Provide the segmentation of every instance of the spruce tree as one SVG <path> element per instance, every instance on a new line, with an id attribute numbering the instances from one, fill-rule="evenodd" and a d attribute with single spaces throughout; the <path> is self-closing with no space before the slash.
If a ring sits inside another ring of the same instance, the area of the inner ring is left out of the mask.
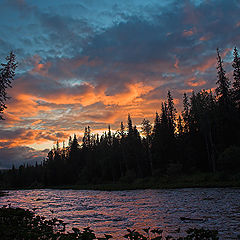
<path id="1" fill-rule="evenodd" d="M 174 106 L 173 97 L 172 99 L 171 93 L 172 92 L 168 91 L 168 97 L 167 110 L 166 108 L 167 112 L 167 115 L 169 127 L 169 129 L 172 135 L 174 135 L 175 129 L 176 112 L 176 110 Z"/>
<path id="2" fill-rule="evenodd" d="M 89 126 L 87 127 L 85 127 L 85 129 L 83 139 L 83 147 L 90 147 L 91 145 L 91 130 Z"/>
<path id="3" fill-rule="evenodd" d="M 179 115 L 177 123 L 177 128 L 178 136 L 182 136 L 183 134 L 183 130 L 182 119 L 180 115 Z"/>
<path id="4" fill-rule="evenodd" d="M 234 56 L 234 57 L 232 65 L 234 69 L 233 74 L 234 81 L 233 84 L 233 98 L 235 103 L 239 110 L 240 106 L 240 59 L 237 48 L 235 46 L 233 54 Z"/>
<path id="5" fill-rule="evenodd" d="M 109 124 L 108 128 L 107 141 L 108 146 L 111 146 L 112 144 L 113 137 L 111 132 L 111 128 Z"/>
<path id="6" fill-rule="evenodd" d="M 121 122 L 120 129 L 120 133 L 121 139 L 123 139 L 125 135 L 125 128 L 123 122 Z"/>
<path id="7" fill-rule="evenodd" d="M 145 134 L 146 138 L 146 144 L 147 154 L 147 158 L 149 163 L 149 167 L 150 175 L 152 175 L 152 155 L 150 150 L 151 140 L 151 134 L 152 126 L 149 120 L 143 119 L 142 124 L 142 132 Z M 144 144 L 144 141 L 143 142 Z"/>
<path id="8" fill-rule="evenodd" d="M 162 111 L 160 119 L 160 123 L 162 131 L 164 129 L 165 131 L 169 130 L 169 120 L 168 107 L 166 102 L 162 103 L 161 111 Z"/>
<path id="9" fill-rule="evenodd" d="M 226 77 L 226 73 L 223 67 L 223 63 L 222 59 L 220 55 L 219 49 L 217 49 L 217 70 L 218 70 L 217 74 L 218 78 L 216 84 L 217 82 L 218 86 L 216 89 L 216 93 L 219 100 L 220 105 L 226 106 L 230 104 L 230 82 L 228 78 Z"/>
<path id="10" fill-rule="evenodd" d="M 2 68 L 0 70 L 0 120 L 4 120 L 3 116 L 2 116 L 4 109 L 6 109 L 7 108 L 5 104 L 6 100 L 10 98 L 9 97 L 6 92 L 7 88 L 11 88 L 12 87 L 11 84 L 14 79 L 15 75 L 15 70 L 17 66 L 17 64 L 15 60 L 15 54 L 12 52 L 10 52 L 10 55 L 6 57 L 7 63 L 5 64 L 1 63 Z"/>
<path id="11" fill-rule="evenodd" d="M 190 132 L 189 131 L 189 119 L 190 121 L 189 117 L 190 105 L 188 97 L 186 94 L 187 93 L 184 93 L 183 98 L 183 108 L 182 115 L 184 122 L 184 133 Z"/>
<path id="12" fill-rule="evenodd" d="M 145 119 L 143 119 L 142 124 L 142 128 L 141 126 L 142 130 L 142 131 L 146 137 L 148 139 L 151 133 L 152 126 L 149 120 Z"/>
<path id="13" fill-rule="evenodd" d="M 77 151 L 79 147 L 78 141 L 75 133 L 74 136 L 71 146 L 71 151 Z"/>
<path id="14" fill-rule="evenodd" d="M 157 135 L 158 135 L 160 131 L 160 118 L 158 112 L 156 112 L 154 123 L 153 134 L 155 138 L 156 136 Z"/>
<path id="15" fill-rule="evenodd" d="M 133 129 L 132 122 L 130 114 L 128 114 L 128 135 L 132 135 L 133 133 Z"/>

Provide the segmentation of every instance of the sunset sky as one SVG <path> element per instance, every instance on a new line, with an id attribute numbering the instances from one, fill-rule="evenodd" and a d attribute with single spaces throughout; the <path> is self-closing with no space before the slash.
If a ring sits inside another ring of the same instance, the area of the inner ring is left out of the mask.
<path id="1" fill-rule="evenodd" d="M 5 63 L 4 59 L 12 49 L 17 55 L 18 66 L 13 88 L 8 91 L 11 98 L 7 103 L 7 109 L 4 114 L 6 120 L 0 122 L 0 168 L 11 167 L 12 163 L 17 165 L 22 162 L 33 162 L 42 160 L 55 142 L 67 141 L 69 135 L 75 133 L 80 137 L 87 124 L 96 132 L 101 132 L 110 124 L 113 129 L 118 129 L 121 121 L 126 122 L 128 112 L 132 117 L 135 124 L 140 124 L 144 117 L 152 121 L 156 111 L 160 111 L 161 103 L 166 97 L 167 91 L 171 90 L 177 109 L 181 110 L 183 92 L 190 93 L 194 90 L 215 88 L 216 76 L 216 48 L 219 47 L 224 60 L 224 66 L 231 78 L 232 47 L 240 47 L 240 4 L 239 0 L 141 0 L 11 0 L 0 0 L 0 60 Z"/>

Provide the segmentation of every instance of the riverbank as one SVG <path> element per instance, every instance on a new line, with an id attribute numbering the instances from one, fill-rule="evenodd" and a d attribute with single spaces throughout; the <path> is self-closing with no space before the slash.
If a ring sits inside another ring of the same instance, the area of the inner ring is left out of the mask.
<path id="1" fill-rule="evenodd" d="M 8 193 L 7 192 L 3 191 L 0 191 L 0 197 L 4 196 Z"/>
<path id="2" fill-rule="evenodd" d="M 2 187 L 1 190 L 29 189 L 63 189 L 86 190 L 94 190 L 111 191 L 126 190 L 149 189 L 168 189 L 191 188 L 240 188 L 240 173 L 236 174 L 228 174 L 219 172 L 217 173 L 197 173 L 185 175 L 175 175 L 173 176 L 165 175 L 143 178 L 134 179 L 132 178 L 124 178 L 119 181 L 114 183 L 108 182 L 97 184 L 82 184 L 82 183 L 70 185 L 44 186 L 40 184 L 34 184 L 29 187 L 21 187 L 17 188 L 9 187 Z M 5 192 L 1 191 L 0 196 Z"/>
<path id="3" fill-rule="evenodd" d="M 92 184 L 86 184 L 66 185 L 56 186 L 50 187 L 56 189 L 63 189 L 86 190 L 104 190 L 109 191 L 126 190 L 149 189 L 168 189 L 191 188 L 240 188 L 240 174 L 233 174 L 215 173 L 216 174 L 208 173 L 196 173 L 190 175 L 168 176 L 155 177 L 141 178 L 133 180 L 128 182 L 126 181 L 121 181 L 114 183 Z"/>

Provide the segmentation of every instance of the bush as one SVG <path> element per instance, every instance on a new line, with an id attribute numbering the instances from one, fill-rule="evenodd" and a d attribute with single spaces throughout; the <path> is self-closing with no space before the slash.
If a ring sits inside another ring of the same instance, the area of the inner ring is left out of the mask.
<path id="1" fill-rule="evenodd" d="M 240 147 L 234 146 L 230 146 L 230 147 L 224 150 L 225 151 L 221 153 L 218 159 L 217 165 L 218 163 L 218 169 L 221 171 L 238 172 L 240 169 Z"/>

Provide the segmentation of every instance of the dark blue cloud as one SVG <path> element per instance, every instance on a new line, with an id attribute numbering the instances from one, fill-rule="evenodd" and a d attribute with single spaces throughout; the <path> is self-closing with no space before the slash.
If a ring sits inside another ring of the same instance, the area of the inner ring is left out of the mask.
<path id="1" fill-rule="evenodd" d="M 15 167 L 19 167 L 22 164 L 34 165 L 37 161 L 39 163 L 43 160 L 43 156 L 46 156 L 49 150 L 49 149 L 38 151 L 32 148 L 26 147 L 15 147 L 11 148 L 1 148 L 0 151 L 0 169 L 11 168 L 13 164 Z"/>

